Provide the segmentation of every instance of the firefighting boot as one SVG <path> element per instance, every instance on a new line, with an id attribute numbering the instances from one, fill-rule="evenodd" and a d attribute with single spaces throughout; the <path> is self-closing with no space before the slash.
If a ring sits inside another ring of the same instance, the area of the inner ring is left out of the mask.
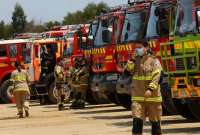
<path id="1" fill-rule="evenodd" d="M 143 120 L 138 118 L 133 118 L 133 122 L 132 135 L 142 135 L 143 127 Z"/>
<path id="2" fill-rule="evenodd" d="M 23 112 L 20 112 L 16 115 L 19 115 L 18 118 L 23 118 Z"/>
<path id="3" fill-rule="evenodd" d="M 152 135 L 162 135 L 161 126 L 161 125 L 160 121 L 155 122 L 151 121 L 152 127 Z"/>
<path id="4" fill-rule="evenodd" d="M 63 104 L 59 104 L 58 106 L 58 110 L 61 111 L 65 110 L 64 109 L 64 105 Z"/>
<path id="5" fill-rule="evenodd" d="M 25 110 L 25 116 L 28 117 L 29 117 L 29 111 L 27 110 Z"/>

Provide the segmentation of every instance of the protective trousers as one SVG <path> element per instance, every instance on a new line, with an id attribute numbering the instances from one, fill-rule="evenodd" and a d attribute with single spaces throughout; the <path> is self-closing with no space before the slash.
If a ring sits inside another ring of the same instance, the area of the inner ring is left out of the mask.
<path id="1" fill-rule="evenodd" d="M 29 102 L 30 96 L 28 92 L 26 91 L 16 91 L 15 90 L 14 95 L 16 99 L 16 105 L 18 110 L 18 114 L 19 113 L 23 114 L 23 110 L 28 111 L 29 109 Z"/>
<path id="2" fill-rule="evenodd" d="M 144 122 L 147 116 L 148 116 L 150 121 L 152 125 L 152 135 L 160 135 L 162 134 L 161 129 L 161 124 L 160 124 L 162 112 L 162 108 L 161 103 L 151 102 L 140 102 L 134 101 L 132 104 L 132 109 L 133 121 L 133 125 L 132 134 L 135 135 L 142 135 L 143 125 L 143 120 Z"/>
<path id="3" fill-rule="evenodd" d="M 62 86 L 57 86 L 57 101 L 58 105 L 63 105 L 64 103 L 65 98 L 64 87 Z"/>

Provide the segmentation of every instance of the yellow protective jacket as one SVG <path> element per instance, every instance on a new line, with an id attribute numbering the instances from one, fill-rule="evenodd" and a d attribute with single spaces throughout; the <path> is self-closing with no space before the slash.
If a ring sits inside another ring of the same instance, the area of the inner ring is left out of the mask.
<path id="1" fill-rule="evenodd" d="M 21 70 L 21 72 L 20 72 L 17 70 L 16 70 L 12 72 L 11 76 L 11 80 L 13 83 L 13 92 L 20 91 L 25 91 L 30 92 L 29 89 L 29 88 L 28 84 L 30 80 L 29 77 L 28 72 L 25 70 Z"/>
<path id="2" fill-rule="evenodd" d="M 131 94 L 132 94 L 132 101 L 147 102 L 162 102 L 162 98 L 161 95 L 159 82 L 162 69 L 161 65 L 159 61 L 155 56 L 150 55 L 146 55 L 142 57 L 138 56 L 136 56 L 134 62 L 132 63 L 127 63 L 127 70 L 133 74 L 132 83 L 133 83 L 132 87 L 133 86 Z M 148 89 L 152 90 L 152 96 L 148 98 L 145 97 L 144 94 L 147 89 L 148 91 Z"/>
<path id="3" fill-rule="evenodd" d="M 66 79 L 64 69 L 62 66 L 58 65 L 56 65 L 54 70 L 54 74 L 56 83 L 64 83 L 65 81 L 65 77 Z"/>

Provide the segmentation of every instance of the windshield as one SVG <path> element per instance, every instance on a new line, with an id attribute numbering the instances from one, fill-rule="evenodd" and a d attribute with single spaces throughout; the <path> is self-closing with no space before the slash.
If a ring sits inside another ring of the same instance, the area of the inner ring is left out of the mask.
<path id="1" fill-rule="evenodd" d="M 147 10 L 144 10 L 140 12 L 127 13 L 125 16 L 125 20 L 123 26 L 121 41 L 123 42 L 127 42 L 137 40 L 141 38 L 143 38 L 145 29 L 144 29 L 146 24 L 145 24 L 147 16 Z"/>
<path id="2" fill-rule="evenodd" d="M 171 23 L 170 21 L 172 18 L 171 14 L 172 12 L 174 13 L 175 11 L 174 6 L 169 4 L 165 4 L 161 5 L 153 4 L 151 8 L 150 15 L 147 28 L 146 38 L 151 38 L 161 36 L 159 37 L 167 36 L 169 35 Z"/>
<path id="3" fill-rule="evenodd" d="M 178 33 L 182 33 L 193 32 L 195 33 L 197 29 L 196 28 L 196 19 L 195 21 L 196 16 L 195 5 L 195 0 L 180 0 L 180 3 L 178 11 L 178 19 L 176 32 Z"/>
<path id="4" fill-rule="evenodd" d="M 94 46 L 98 47 L 101 46 L 108 44 L 112 42 L 112 33 L 113 29 L 112 27 L 112 23 L 111 19 L 106 19 L 102 20 L 99 20 L 97 32 L 94 38 Z M 106 41 L 104 40 L 106 37 Z"/>
<path id="5" fill-rule="evenodd" d="M 200 9 L 198 9 L 197 13 L 198 25 L 198 29 L 200 33 Z"/>

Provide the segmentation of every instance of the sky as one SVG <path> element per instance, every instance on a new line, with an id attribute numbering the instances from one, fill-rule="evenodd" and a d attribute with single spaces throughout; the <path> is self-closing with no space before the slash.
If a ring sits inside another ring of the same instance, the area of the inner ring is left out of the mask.
<path id="1" fill-rule="evenodd" d="M 128 0 L 0 0 L 0 21 L 2 20 L 6 22 L 6 23 L 10 23 L 11 21 L 12 13 L 14 9 L 15 4 L 18 3 L 21 5 L 24 10 L 24 11 L 27 16 L 27 20 L 34 20 L 38 23 L 43 23 L 51 20 L 55 21 L 62 21 L 63 17 L 69 12 L 73 12 L 78 10 L 82 10 L 88 3 L 93 2 L 98 3 L 102 1 L 106 3 L 110 6 L 112 7 L 115 6 L 122 4 L 126 4 Z"/>

